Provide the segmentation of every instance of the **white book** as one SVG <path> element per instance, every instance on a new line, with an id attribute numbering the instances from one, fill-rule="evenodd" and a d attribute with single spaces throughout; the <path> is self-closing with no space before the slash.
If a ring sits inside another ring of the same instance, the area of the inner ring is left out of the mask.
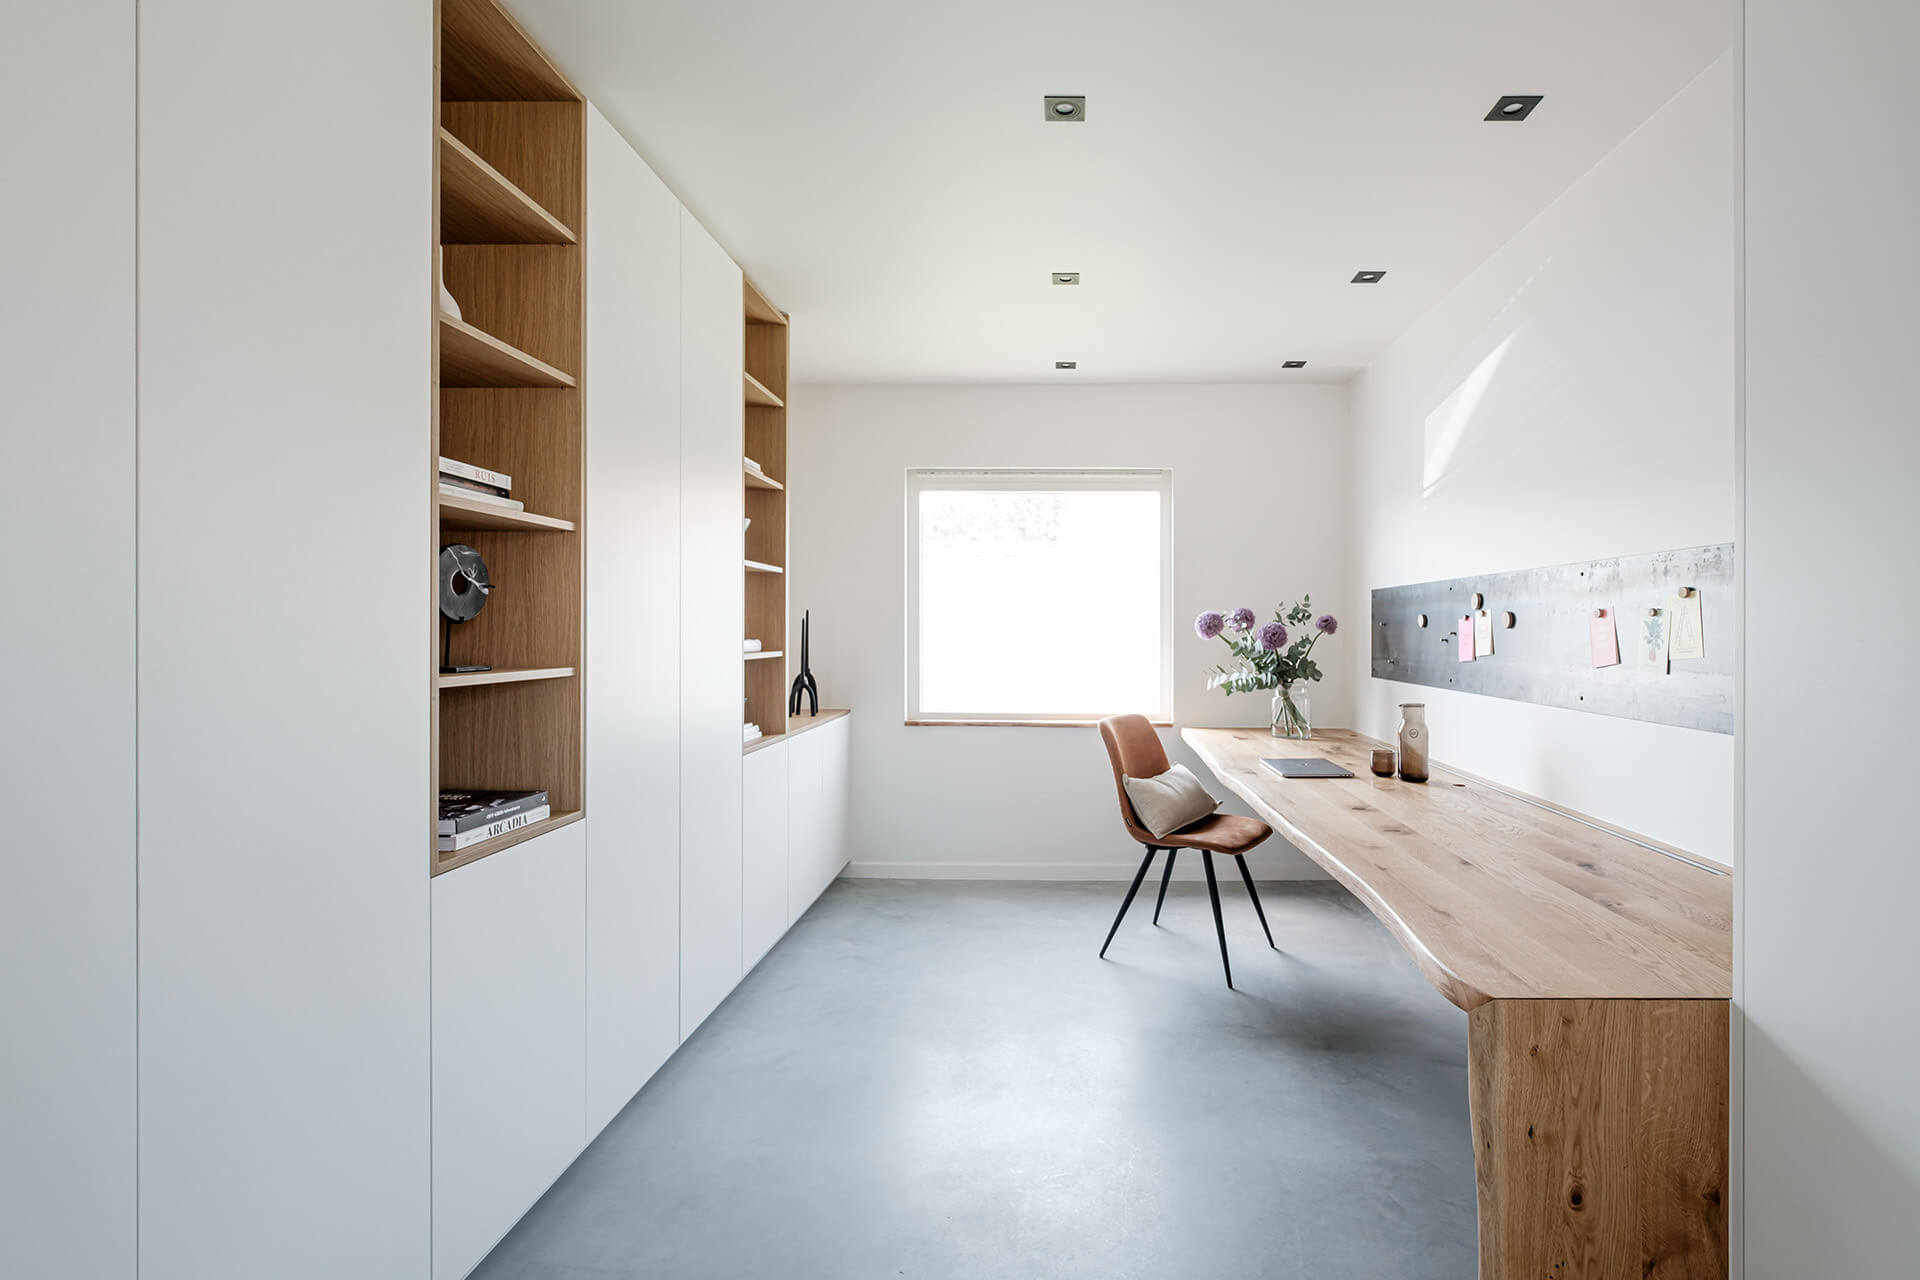
<path id="1" fill-rule="evenodd" d="M 745 724 L 743 728 L 743 742 L 750 742 L 758 739 L 765 735 L 757 724 Z"/>
<path id="2" fill-rule="evenodd" d="M 518 511 L 524 511 L 525 506 L 522 501 L 479 492 L 454 485 L 440 484 L 440 493 Z"/>
<path id="3" fill-rule="evenodd" d="M 762 467 L 760 463 L 750 457 L 746 457 L 744 460 L 745 467 L 757 473 L 762 472 Z"/>
<path id="4" fill-rule="evenodd" d="M 455 835 L 437 836 L 437 847 L 440 852 L 457 852 L 479 842 L 506 834 L 525 826 L 544 820 L 550 816 L 550 806 L 543 805 Z"/>
<path id="5" fill-rule="evenodd" d="M 747 639 L 743 641 L 744 652 L 751 653 L 763 651 L 763 642 L 757 639 Z"/>
<path id="6" fill-rule="evenodd" d="M 510 475 L 446 457 L 439 456 L 439 471 L 476 482 L 510 490 L 512 486 Z"/>

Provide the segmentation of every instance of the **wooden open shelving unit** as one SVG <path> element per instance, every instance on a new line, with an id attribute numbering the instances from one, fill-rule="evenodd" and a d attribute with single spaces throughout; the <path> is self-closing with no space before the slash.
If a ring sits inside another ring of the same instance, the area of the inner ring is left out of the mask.
<path id="1" fill-rule="evenodd" d="M 765 737 L 744 746 L 748 752 L 785 734 L 788 681 L 786 661 L 788 530 L 787 483 L 787 421 L 789 317 L 772 304 L 750 280 L 743 281 L 745 453 L 761 465 L 760 473 L 743 466 L 745 513 L 751 522 L 744 535 L 744 575 L 746 638 L 761 640 L 764 651 L 745 655 L 746 719 L 761 726 Z"/>
<path id="2" fill-rule="evenodd" d="M 434 525 L 431 561 L 446 543 L 465 542 L 479 551 L 497 588 L 478 617 L 453 629 L 453 661 L 491 664 L 489 672 L 440 674 L 441 627 L 436 603 L 429 601 L 436 779 L 427 826 L 431 875 L 465 865 L 585 816 L 582 738 L 584 425 L 581 385 L 584 342 L 585 105 L 583 98 L 495 0 L 439 0 L 436 78 L 436 220 L 439 273 L 463 312 L 458 321 L 441 311 L 433 272 L 434 457 L 427 459 Z M 494 840 L 441 856 L 434 834 L 439 789 L 536 788 L 548 790 L 552 817 Z M 510 474 L 524 513 L 438 491 L 439 455 Z"/>

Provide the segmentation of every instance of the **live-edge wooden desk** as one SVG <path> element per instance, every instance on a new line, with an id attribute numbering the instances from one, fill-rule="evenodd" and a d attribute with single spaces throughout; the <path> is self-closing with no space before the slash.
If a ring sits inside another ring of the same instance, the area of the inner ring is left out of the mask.
<path id="1" fill-rule="evenodd" d="M 1599 823 L 1437 767 L 1425 785 L 1374 777 L 1367 766 L 1374 741 L 1350 732 L 1317 730 L 1310 741 L 1276 739 L 1262 730 L 1187 728 L 1181 735 L 1224 785 L 1364 902 L 1387 926 L 1442 995 L 1469 1014 L 1469 1103 L 1475 1148 L 1481 1280 L 1722 1280 L 1728 1274 L 1726 1209 L 1732 876 Z M 1351 779 L 1281 779 L 1259 762 L 1284 756 L 1330 758 L 1355 772 Z"/>

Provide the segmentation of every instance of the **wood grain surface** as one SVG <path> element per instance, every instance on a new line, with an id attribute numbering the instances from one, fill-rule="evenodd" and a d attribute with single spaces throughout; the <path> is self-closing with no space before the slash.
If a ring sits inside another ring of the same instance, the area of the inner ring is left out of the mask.
<path id="1" fill-rule="evenodd" d="M 1729 1002 L 1721 1000 L 1498 1000 L 1470 1014 L 1470 1093 L 1480 1224 L 1481 1280 L 1593 1277 L 1608 1280 L 1719 1280 L 1727 1274 Z"/>
<path id="2" fill-rule="evenodd" d="M 1491 1000 L 1553 998 L 1726 999 L 1731 995 L 1732 876 L 1697 867 L 1567 813 L 1440 770 L 1424 785 L 1370 775 L 1367 758 L 1377 741 L 1345 730 L 1318 730 L 1310 741 L 1281 740 L 1258 730 L 1186 728 L 1181 735 L 1219 779 L 1291 843 L 1330 872 L 1382 919 L 1444 996 L 1468 1011 Z M 1353 779 L 1281 779 L 1260 760 L 1285 756 L 1330 758 L 1356 773 Z"/>

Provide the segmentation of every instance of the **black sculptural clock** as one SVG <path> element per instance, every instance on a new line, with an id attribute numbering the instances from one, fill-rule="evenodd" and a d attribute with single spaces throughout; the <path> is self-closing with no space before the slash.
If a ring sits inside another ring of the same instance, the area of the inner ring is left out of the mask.
<path id="1" fill-rule="evenodd" d="M 443 620 L 443 653 L 440 673 L 457 674 L 490 671 L 491 667 L 485 664 L 453 665 L 450 656 L 450 641 L 454 624 L 469 621 L 481 611 L 493 589 L 484 560 L 474 547 L 457 543 L 444 546 L 440 553 L 437 572 L 439 607 Z"/>

